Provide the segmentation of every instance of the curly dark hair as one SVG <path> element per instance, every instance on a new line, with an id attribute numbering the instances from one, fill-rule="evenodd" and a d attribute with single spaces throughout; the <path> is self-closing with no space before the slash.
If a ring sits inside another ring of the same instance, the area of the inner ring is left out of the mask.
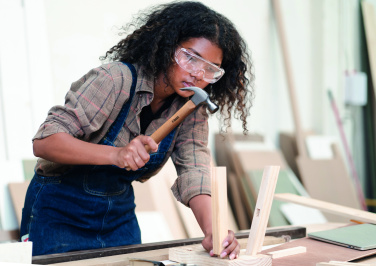
<path id="1" fill-rule="evenodd" d="M 205 90 L 213 101 L 219 106 L 220 114 L 224 117 L 221 131 L 226 131 L 231 125 L 232 112 L 234 111 L 234 117 L 241 119 L 244 133 L 247 133 L 247 119 L 254 95 L 253 84 L 254 77 L 252 63 L 247 50 L 247 45 L 230 20 L 199 2 L 185 1 L 177 1 L 156 6 L 139 13 L 127 26 L 121 28 L 127 33 L 134 28 L 133 32 L 108 51 L 99 59 L 111 61 L 118 60 L 131 63 L 136 63 L 142 66 L 145 74 L 152 77 L 156 77 L 161 73 L 167 73 L 167 69 L 174 63 L 174 53 L 179 44 L 193 38 L 206 38 L 223 50 L 223 56 L 221 67 L 225 70 L 225 74 L 219 81 L 206 87 Z M 168 84 L 168 76 L 164 74 Z M 224 125 L 226 129 L 222 130 Z"/>

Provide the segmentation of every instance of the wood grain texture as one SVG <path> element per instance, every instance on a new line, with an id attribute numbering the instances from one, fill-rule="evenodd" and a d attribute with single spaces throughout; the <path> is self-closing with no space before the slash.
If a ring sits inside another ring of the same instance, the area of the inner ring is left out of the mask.
<path id="1" fill-rule="evenodd" d="M 309 207 L 315 208 L 325 212 L 348 218 L 348 220 L 353 219 L 360 222 L 369 223 L 376 223 L 376 214 L 369 212 L 344 206 L 311 198 L 304 197 L 288 193 L 274 194 L 274 199 L 298 204 Z"/>
<path id="2" fill-rule="evenodd" d="M 374 90 L 376 90 L 376 13 L 374 5 L 369 1 L 361 1 L 363 17 L 366 34 L 367 47 L 368 53 L 371 72 L 371 77 L 373 85 Z"/>
<path id="3" fill-rule="evenodd" d="M 159 128 L 150 136 L 155 140 L 156 143 L 158 143 L 163 139 L 178 125 L 191 113 L 195 110 L 196 106 L 190 99 L 189 101 L 184 104 L 176 113 Z"/>
<path id="4" fill-rule="evenodd" d="M 262 244 L 264 238 L 273 198 L 274 193 L 278 177 L 280 166 L 268 166 L 265 167 L 258 195 L 249 236 L 248 241 L 246 252 L 247 255 L 255 255 L 261 251 Z"/>
<path id="5" fill-rule="evenodd" d="M 288 256 L 276 259 L 273 259 L 273 266 L 293 266 L 297 265 L 312 266 L 316 266 L 316 263 L 327 262 L 332 260 L 339 261 L 349 261 L 366 257 L 372 255 L 376 253 L 376 249 L 365 251 L 361 251 L 327 243 L 320 241 L 315 240 L 308 238 L 304 238 L 295 240 L 261 252 L 261 254 L 266 254 L 266 253 L 289 248 L 300 246 L 306 247 L 307 251 L 306 253 L 297 254 L 292 256 Z"/>
<path id="6" fill-rule="evenodd" d="M 306 251 L 306 247 L 300 246 L 296 247 L 294 247 L 281 250 L 270 252 L 267 253 L 268 256 L 269 254 L 272 258 L 273 259 L 279 258 L 287 256 L 294 255 L 307 252 Z"/>
<path id="7" fill-rule="evenodd" d="M 219 266 L 229 266 L 227 265 L 236 266 L 250 265 L 259 266 L 267 266 L 272 265 L 272 260 L 270 256 L 262 255 L 253 256 L 245 255 L 240 255 L 237 259 L 233 260 L 229 260 L 228 258 L 221 259 L 218 257 L 210 257 L 207 251 L 205 251 L 201 245 L 197 245 L 193 247 L 189 247 L 171 248 L 169 251 L 169 258 L 170 260 L 188 264 L 189 263 L 198 265 L 203 266 L 210 266 L 214 265 Z"/>
<path id="8" fill-rule="evenodd" d="M 228 233 L 228 223 L 227 192 L 226 167 L 211 167 L 211 190 L 212 212 L 212 223 L 213 245 L 213 250 L 214 254 L 219 255 L 223 249 L 222 244 L 224 240 Z"/>

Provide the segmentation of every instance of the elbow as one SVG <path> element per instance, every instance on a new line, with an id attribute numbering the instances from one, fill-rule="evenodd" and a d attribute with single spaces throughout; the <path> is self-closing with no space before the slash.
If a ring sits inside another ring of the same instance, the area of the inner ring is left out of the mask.
<path id="1" fill-rule="evenodd" d="M 33 141 L 33 152 L 34 156 L 39 157 L 43 157 L 43 151 L 42 146 L 40 142 L 41 142 L 41 140 L 37 140 L 37 139 Z"/>

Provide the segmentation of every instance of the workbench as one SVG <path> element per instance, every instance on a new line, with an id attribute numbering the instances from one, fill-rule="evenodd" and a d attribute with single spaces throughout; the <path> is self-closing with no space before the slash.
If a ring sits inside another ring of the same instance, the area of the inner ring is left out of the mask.
<path id="1" fill-rule="evenodd" d="M 129 258 L 140 258 L 160 261 L 164 260 L 168 260 L 168 252 L 169 248 L 196 244 L 201 244 L 202 238 L 196 238 L 192 239 L 186 239 L 153 243 L 142 244 L 90 250 L 71 252 L 64 253 L 38 256 L 34 256 L 32 259 L 32 264 L 47 265 L 57 265 L 61 266 L 76 265 L 74 266 L 85 265 L 93 266 L 108 265 L 114 266 L 123 265 L 129 265 Z M 268 228 L 265 235 L 273 238 L 266 238 L 266 240 L 288 236 L 292 239 L 298 239 L 306 236 L 306 228 L 299 226 L 286 226 L 282 227 Z M 245 245 L 249 235 L 249 229 L 235 234 L 240 243 L 244 246 Z"/>
<path id="2" fill-rule="evenodd" d="M 79 266 L 83 265 L 87 266 L 129 266 L 129 258 L 139 258 L 159 261 L 168 260 L 168 253 L 170 248 L 175 247 L 200 244 L 203 238 L 194 238 L 192 239 L 185 239 L 169 241 L 143 244 L 101 249 L 80 251 L 57 254 L 38 256 L 34 256 L 32 260 L 32 264 L 64 266 Z M 327 223 L 323 224 L 308 225 L 296 226 L 288 226 L 267 228 L 266 232 L 266 236 L 264 244 L 270 242 L 273 238 L 279 238 L 283 236 L 290 236 L 292 241 L 304 238 L 308 233 L 318 231 L 337 228 L 346 224 L 341 223 Z M 248 229 L 235 234 L 243 249 L 246 243 L 249 233 Z M 363 263 L 376 264 L 376 255 L 355 261 L 359 263 Z"/>

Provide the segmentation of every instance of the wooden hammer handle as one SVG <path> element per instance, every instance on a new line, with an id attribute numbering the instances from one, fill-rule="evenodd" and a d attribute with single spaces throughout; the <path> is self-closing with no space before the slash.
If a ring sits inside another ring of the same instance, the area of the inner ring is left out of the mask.
<path id="1" fill-rule="evenodd" d="M 195 110 L 196 106 L 190 99 L 188 102 L 187 102 L 170 118 L 159 128 L 151 135 L 151 137 L 156 143 L 160 143 L 173 129 L 177 126 L 190 114 Z M 149 146 L 145 145 L 146 150 L 149 152 L 151 151 Z"/>
<path id="2" fill-rule="evenodd" d="M 194 111 L 197 106 L 190 100 L 184 104 L 176 113 L 151 135 L 151 137 L 157 144 L 161 141 L 177 126 L 190 114 Z M 148 153 L 152 152 L 151 151 L 150 147 L 147 145 L 145 145 L 145 148 Z M 128 166 L 124 167 L 128 170 L 132 169 Z"/>

